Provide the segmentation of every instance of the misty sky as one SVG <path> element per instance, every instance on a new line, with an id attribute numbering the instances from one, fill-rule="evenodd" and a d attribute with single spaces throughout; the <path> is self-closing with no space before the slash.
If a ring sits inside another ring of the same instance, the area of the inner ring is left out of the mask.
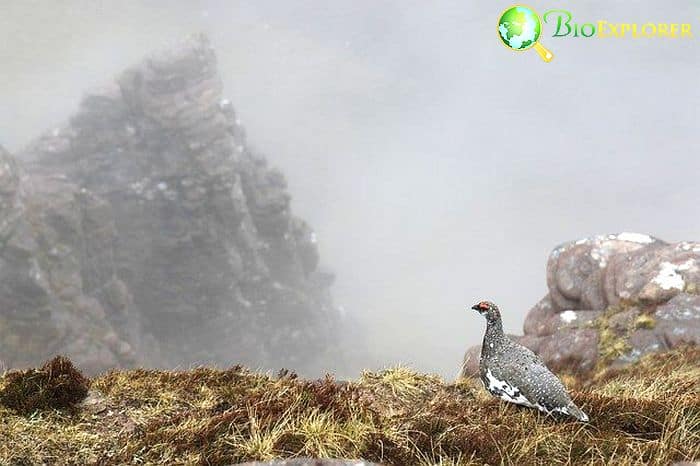
<path id="1" fill-rule="evenodd" d="M 551 64 L 542 63 L 534 51 L 510 53 L 496 37 L 496 19 L 509 2 L 439 1 L 141 1 L 0 1 L 0 144 L 15 152 L 44 129 L 50 128 L 74 112 L 84 90 L 106 81 L 148 53 L 200 30 L 208 34 L 217 52 L 225 88 L 247 130 L 249 141 L 287 174 L 295 212 L 317 230 L 323 263 L 336 272 L 335 301 L 368 327 L 367 342 L 375 357 L 362 365 L 376 367 L 400 362 L 449 376 L 456 373 L 464 348 L 479 341 L 485 324 L 467 307 L 483 298 L 501 304 L 507 330 L 520 333 L 525 312 L 546 292 L 545 265 L 548 252 L 559 243 L 593 234 L 637 230 L 669 241 L 700 240 L 700 159 L 695 148 L 699 132 L 700 1 L 531 3 L 536 10 L 568 8 L 578 22 L 690 22 L 697 37 L 691 40 L 616 40 L 553 38 L 551 25 L 545 25 L 541 40 L 556 56 Z"/>

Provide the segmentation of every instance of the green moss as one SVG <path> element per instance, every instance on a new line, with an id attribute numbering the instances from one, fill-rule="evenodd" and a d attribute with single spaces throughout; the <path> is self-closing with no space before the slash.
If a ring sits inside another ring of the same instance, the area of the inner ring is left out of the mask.
<path id="1" fill-rule="evenodd" d="M 610 318 L 614 315 L 627 310 L 631 309 L 632 305 L 624 302 L 617 305 L 610 306 L 590 325 L 597 330 L 599 335 L 598 354 L 598 358 L 596 370 L 600 370 L 610 365 L 611 362 L 627 353 L 632 349 L 628 342 L 629 329 L 626 329 L 620 334 L 610 326 Z"/>
<path id="2" fill-rule="evenodd" d="M 652 329 L 656 326 L 656 321 L 652 315 L 646 314 L 641 314 L 635 319 L 634 326 L 635 329 Z"/>

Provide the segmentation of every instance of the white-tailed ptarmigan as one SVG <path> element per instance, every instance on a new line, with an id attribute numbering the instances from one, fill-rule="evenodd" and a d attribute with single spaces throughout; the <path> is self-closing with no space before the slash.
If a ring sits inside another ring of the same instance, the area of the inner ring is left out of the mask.
<path id="1" fill-rule="evenodd" d="M 549 370 L 541 359 L 529 349 L 513 341 L 504 333 L 499 309 L 493 302 L 483 301 L 471 307 L 486 318 L 487 325 L 482 345 L 479 365 L 480 377 L 485 387 L 491 394 L 509 402 L 537 409 L 548 414 L 559 413 L 573 417 L 584 422 L 588 422 L 588 416 L 574 404 L 561 381 Z"/>

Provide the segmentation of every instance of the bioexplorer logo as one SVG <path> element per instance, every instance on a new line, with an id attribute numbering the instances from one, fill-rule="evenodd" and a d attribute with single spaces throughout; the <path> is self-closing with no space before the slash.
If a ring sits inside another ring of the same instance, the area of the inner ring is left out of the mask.
<path id="1" fill-rule="evenodd" d="M 693 38 L 691 23 L 661 23 L 649 22 L 641 24 L 633 23 L 614 22 L 602 19 L 594 22 L 576 23 L 570 11 L 559 9 L 551 9 L 544 12 L 542 19 L 545 24 L 551 25 L 554 31 L 551 37 L 556 38 L 568 37 L 575 38 L 655 39 L 659 38 L 668 39 L 688 39 Z M 553 58 L 553 53 L 539 43 L 539 39 L 542 32 L 542 23 L 539 16 L 532 8 L 522 5 L 515 5 L 503 11 L 498 21 L 498 35 L 504 45 L 512 50 L 522 51 L 534 48 L 545 62 L 550 62 Z"/>
<path id="2" fill-rule="evenodd" d="M 534 47 L 536 51 L 545 62 L 550 62 L 553 58 L 553 54 L 538 42 L 542 29 L 540 19 L 533 9 L 522 5 L 515 5 L 505 10 L 501 15 L 498 21 L 498 34 L 504 45 L 514 51 L 524 51 Z"/>

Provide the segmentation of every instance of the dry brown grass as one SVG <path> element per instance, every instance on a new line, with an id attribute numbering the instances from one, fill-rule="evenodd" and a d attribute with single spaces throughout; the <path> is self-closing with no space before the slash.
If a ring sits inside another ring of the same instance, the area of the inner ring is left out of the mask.
<path id="1" fill-rule="evenodd" d="M 113 372 L 93 379 L 89 398 L 73 411 L 49 409 L 24 415 L 0 407 L 0 464 L 64 463 L 83 464 L 167 463 L 172 464 L 229 464 L 237 462 L 299 456 L 361 458 L 381 463 L 401 465 L 538 464 L 659 464 L 700 458 L 700 348 L 687 349 L 650 357 L 627 369 L 602 371 L 586 380 L 572 380 L 576 401 L 593 419 L 587 424 L 548 417 L 532 410 L 503 403 L 486 395 L 479 383 L 469 380 L 451 383 L 401 367 L 376 373 L 366 372 L 355 382 L 336 382 L 331 377 L 316 381 L 303 380 L 285 372 L 274 378 L 235 367 L 225 371 L 203 368 L 182 372 L 138 370 Z M 0 389 L 7 386 L 8 377 L 0 380 Z"/>

